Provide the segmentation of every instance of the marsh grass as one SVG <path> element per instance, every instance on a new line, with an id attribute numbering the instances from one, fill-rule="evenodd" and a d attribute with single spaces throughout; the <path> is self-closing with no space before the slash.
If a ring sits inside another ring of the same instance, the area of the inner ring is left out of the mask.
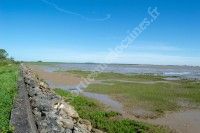
<path id="1" fill-rule="evenodd" d="M 70 93 L 60 89 L 55 89 L 55 92 L 59 95 L 65 98 L 65 100 L 75 107 L 81 118 L 90 120 L 94 128 L 100 129 L 109 133 L 163 133 L 168 131 L 168 130 L 163 128 L 139 122 L 133 120 L 125 119 L 121 118 L 120 114 L 116 112 L 110 112 L 106 111 L 104 107 L 96 101 L 86 98 L 86 97 L 74 95 Z"/>
<path id="2" fill-rule="evenodd" d="M 140 80 L 144 81 L 148 80 L 155 81 L 162 81 L 164 77 L 165 76 L 156 75 L 158 76 L 151 74 L 125 74 L 110 72 L 98 72 L 96 78 L 97 80 L 101 80 L 114 79 L 124 80 L 133 81 L 131 80 L 138 81 L 136 80 L 142 81 Z M 73 74 L 76 76 L 87 78 L 88 75 L 91 74 L 91 71 L 87 71 L 75 70 L 70 70 L 65 72 Z"/>
<path id="3" fill-rule="evenodd" d="M 87 87 L 85 91 L 93 92 L 95 93 L 106 94 L 112 97 L 116 100 L 120 102 L 130 111 L 134 108 L 142 108 L 146 110 L 154 112 L 157 117 L 164 114 L 167 111 L 177 111 L 183 108 L 178 102 L 181 100 L 185 100 L 193 104 L 200 105 L 200 81 L 182 79 L 177 81 L 166 81 L 164 80 L 164 76 L 158 76 L 150 74 L 144 74 L 140 75 L 136 74 L 121 74 L 109 72 L 107 73 L 101 73 L 97 76 L 96 80 L 102 80 L 107 83 L 111 83 L 111 85 L 105 84 L 91 84 Z M 76 76 L 85 77 L 92 72 L 88 71 L 72 70 L 67 73 L 71 73 Z M 135 81 L 133 82 L 124 82 L 126 81 Z M 165 82 L 157 82 L 155 81 L 165 81 Z M 189 108 L 191 107 L 186 107 Z"/>
<path id="4" fill-rule="evenodd" d="M 16 94 L 17 83 L 18 73 L 18 65 L 16 64 L 10 63 L 6 64 L 6 63 L 1 64 L 0 62 L 0 132 L 6 132 L 10 130 L 9 122 L 10 120 L 10 114 L 12 109 L 13 101 L 14 98 Z"/>
<path id="5" fill-rule="evenodd" d="M 200 84 L 192 81 L 181 82 L 181 80 L 178 84 L 172 83 L 159 83 L 151 84 L 135 83 L 113 82 L 113 86 L 109 85 L 93 84 L 89 85 L 86 91 L 98 93 L 105 94 L 109 95 L 120 102 L 122 102 L 124 106 L 130 109 L 134 107 L 137 107 L 146 109 L 152 111 L 156 113 L 157 116 L 162 115 L 167 111 L 176 111 L 182 109 L 182 107 L 177 102 L 181 99 L 185 99 L 188 101 L 197 105 L 199 105 L 200 101 Z"/>

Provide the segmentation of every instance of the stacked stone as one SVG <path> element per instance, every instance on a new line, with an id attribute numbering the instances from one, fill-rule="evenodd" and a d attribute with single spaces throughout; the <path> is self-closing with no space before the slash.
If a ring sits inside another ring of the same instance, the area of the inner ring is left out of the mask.
<path id="1" fill-rule="evenodd" d="M 37 128 L 40 133 L 88 133 L 92 132 L 101 133 L 102 131 L 95 129 L 93 129 L 91 124 L 90 121 L 86 120 L 80 118 L 78 114 L 73 107 L 64 101 L 61 97 L 56 95 L 49 87 L 48 84 L 43 81 L 37 76 L 33 73 L 31 69 L 24 66 L 23 67 L 23 74 L 24 80 L 29 97 L 33 114 Z"/>

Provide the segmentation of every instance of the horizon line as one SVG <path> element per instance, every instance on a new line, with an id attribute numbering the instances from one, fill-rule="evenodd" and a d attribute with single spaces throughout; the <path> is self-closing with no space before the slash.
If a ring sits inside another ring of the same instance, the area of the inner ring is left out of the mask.
<path id="1" fill-rule="evenodd" d="M 146 63 L 148 64 L 143 63 L 137 64 L 139 63 L 108 63 L 94 62 L 69 62 L 65 61 L 67 62 L 63 61 L 45 61 L 39 60 L 37 61 L 18 61 L 20 62 L 35 63 L 56 63 L 71 64 L 100 64 L 115 65 L 144 65 L 159 66 L 181 66 L 196 67 L 200 67 L 200 65 L 186 65 L 188 64 L 182 65 L 168 64 L 165 65 L 161 64 L 150 64 Z"/>

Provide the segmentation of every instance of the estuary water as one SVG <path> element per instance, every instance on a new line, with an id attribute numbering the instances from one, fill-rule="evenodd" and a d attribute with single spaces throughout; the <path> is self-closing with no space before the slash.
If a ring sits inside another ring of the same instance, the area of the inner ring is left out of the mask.
<path id="1" fill-rule="evenodd" d="M 200 67 L 198 66 L 173 66 L 167 65 L 169 66 L 153 65 L 134 65 L 116 64 L 111 64 L 103 65 L 99 64 L 81 63 L 57 63 L 50 65 L 46 65 L 42 66 L 46 71 L 51 72 L 60 70 L 64 71 L 71 70 L 80 70 L 89 71 L 102 70 L 98 68 L 103 68 L 103 73 L 104 72 L 110 72 L 128 74 L 126 73 L 143 74 L 155 74 L 167 76 L 178 76 L 182 78 L 189 78 L 196 79 L 200 79 Z M 101 67 L 104 66 L 106 67 Z"/>

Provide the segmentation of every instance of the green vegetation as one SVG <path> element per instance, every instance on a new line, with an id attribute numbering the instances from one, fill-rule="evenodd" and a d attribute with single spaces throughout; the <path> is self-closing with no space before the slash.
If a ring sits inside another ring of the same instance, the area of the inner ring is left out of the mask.
<path id="1" fill-rule="evenodd" d="M 133 111 L 133 106 L 136 110 L 139 109 L 145 110 L 151 112 L 152 116 L 146 116 L 149 117 L 157 117 L 164 114 L 167 111 L 176 111 L 186 107 L 188 108 L 193 107 L 194 104 L 199 105 L 200 103 L 200 85 L 199 81 L 184 80 L 172 81 L 165 81 L 164 78 L 166 77 L 152 75 L 148 74 L 149 75 L 137 75 L 133 74 L 125 75 L 127 74 L 107 73 L 100 73 L 96 79 L 111 84 L 90 84 L 86 89 L 86 91 L 103 94 L 106 94 L 110 96 L 114 99 L 122 103 L 126 109 L 134 115 L 138 117 Z M 73 70 L 74 71 L 67 71 L 77 76 L 81 76 L 86 77 L 91 72 L 85 71 Z M 189 103 L 189 105 L 181 105 L 185 103 L 185 104 Z M 146 117 L 145 115 L 144 113 L 144 117 Z"/>
<path id="2" fill-rule="evenodd" d="M 16 94 L 17 81 L 18 73 L 18 69 L 17 65 L 13 64 L 8 64 L 10 65 L 0 66 L 0 99 L 0 131 L 3 130 L 5 131 L 9 129 L 9 125 L 10 115 L 13 103 L 13 99 Z"/>
<path id="3" fill-rule="evenodd" d="M 181 84 L 167 83 L 144 84 L 142 83 L 134 83 L 112 82 L 115 83 L 111 86 L 112 85 L 105 85 L 95 84 L 89 85 L 89 87 L 85 90 L 88 91 L 98 93 L 108 94 L 109 95 L 115 99 L 123 103 L 124 106 L 128 108 L 135 107 L 146 109 L 152 111 L 156 113 L 156 115 L 161 115 L 166 111 L 173 111 L 177 110 L 181 108 L 181 105 L 179 105 L 178 101 L 187 99 L 189 102 L 193 102 L 200 103 L 200 83 L 182 82 Z M 190 88 L 187 87 L 190 86 Z"/>
<path id="4" fill-rule="evenodd" d="M 135 121 L 121 118 L 119 114 L 115 112 L 111 112 L 105 111 L 105 109 L 96 101 L 94 101 L 90 99 L 88 99 L 82 96 L 78 96 L 65 91 L 60 89 L 55 89 L 55 92 L 65 98 L 65 100 L 75 107 L 75 108 L 78 112 L 81 118 L 87 119 L 91 121 L 93 126 L 94 127 L 105 131 L 109 133 L 139 133 L 137 132 L 144 133 L 162 133 L 167 132 L 167 130 L 163 128 Z"/>
<path id="5" fill-rule="evenodd" d="M 5 51 L 7 50 L 1 49 L 0 50 L 0 60 L 4 60 L 7 59 L 8 55 L 9 54 Z"/>
<path id="6" fill-rule="evenodd" d="M 134 80 L 135 81 L 137 80 L 142 81 L 140 80 L 145 81 L 145 80 L 158 81 L 163 80 L 164 77 L 162 76 L 158 76 L 151 74 L 145 74 L 141 75 L 137 74 L 124 74 L 109 72 L 103 72 L 101 73 L 97 73 L 97 77 L 96 75 L 95 79 L 100 80 L 104 80 L 113 79 L 118 80 L 116 79 L 122 80 L 126 80 L 130 81 Z M 90 71 L 73 70 L 72 70 L 68 71 L 65 72 L 67 72 L 75 75 L 76 76 L 87 78 L 91 73 Z"/>
<path id="7" fill-rule="evenodd" d="M 4 50 L 0 49 L 0 132 L 7 132 L 11 130 L 12 130 L 10 126 L 9 127 L 10 115 L 12 108 L 13 104 L 13 100 L 16 94 L 17 83 L 18 73 L 18 65 L 15 63 L 14 63 L 13 59 L 9 59 L 7 58 L 8 54 Z"/>
<path id="8" fill-rule="evenodd" d="M 35 62 L 23 62 L 26 63 L 28 65 L 41 65 L 44 66 L 42 65 L 47 66 L 53 66 L 57 64 L 59 62 L 46 62 L 39 61 Z"/>

